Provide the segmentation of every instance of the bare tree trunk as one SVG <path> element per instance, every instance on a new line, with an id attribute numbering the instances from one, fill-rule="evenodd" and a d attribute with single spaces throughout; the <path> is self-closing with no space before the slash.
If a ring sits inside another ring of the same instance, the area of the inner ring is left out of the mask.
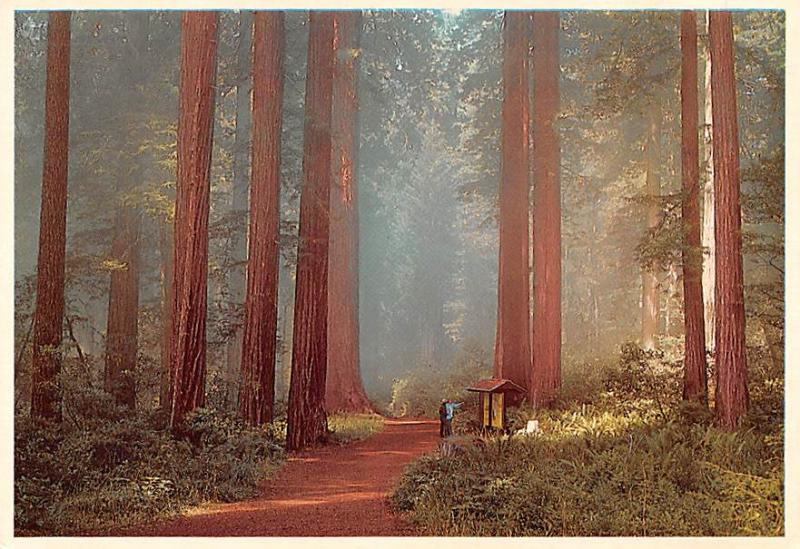
<path id="1" fill-rule="evenodd" d="M 558 11 L 533 13 L 533 75 L 535 88 L 533 104 L 533 125 L 534 202 L 533 215 L 534 269 L 533 364 L 529 396 L 534 407 L 546 406 L 551 403 L 561 385 L 561 202 L 560 179 L 560 143 L 555 125 L 559 107 L 559 80 L 560 72 L 558 47 L 559 41 L 560 19 Z"/>
<path id="2" fill-rule="evenodd" d="M 600 342 L 600 319 L 598 291 L 598 283 L 596 277 L 592 276 L 588 285 L 589 299 L 591 303 L 592 311 L 592 326 L 591 330 L 592 342 L 595 346 Z M 598 242 L 597 233 L 597 220 L 593 215 L 592 224 L 592 244 L 589 248 L 588 253 L 588 264 L 591 268 L 595 268 L 595 260 L 596 256 L 594 246 Z"/>
<path id="3" fill-rule="evenodd" d="M 174 370 L 170 424 L 173 432 L 180 433 L 186 414 L 204 404 L 206 365 L 206 334 L 209 195 L 216 71 L 217 29 L 217 13 L 190 11 L 183 14 L 181 45 L 181 74 L 179 96 L 178 153 L 178 169 L 174 237 L 173 330 L 171 361 Z"/>
<path id="4" fill-rule="evenodd" d="M 499 240 L 498 305 L 494 368 L 495 376 L 512 380 L 523 388 L 528 388 L 531 365 L 531 340 L 529 307 L 528 234 L 529 175 L 528 162 L 528 131 L 529 125 L 527 68 L 529 13 L 506 11 L 504 19 L 503 101 L 502 118 L 502 155 L 499 206 Z"/>
<path id="5" fill-rule="evenodd" d="M 715 269 L 714 188 L 713 138 L 711 76 L 711 62 L 710 47 L 707 33 L 706 37 L 704 97 L 704 165 L 705 179 L 703 187 L 703 211 L 702 244 L 704 251 L 702 279 L 704 307 L 705 338 L 707 351 L 713 353 L 715 345 L 715 303 L 714 299 L 715 285 Z M 708 29 L 708 11 L 706 11 L 706 29 Z"/>
<path id="6" fill-rule="evenodd" d="M 174 259 L 173 241 L 174 237 L 172 221 L 161 220 L 159 230 L 161 262 L 161 329 L 160 349 L 161 377 L 159 399 L 159 405 L 162 410 L 171 410 L 173 380 L 171 378 L 172 369 L 170 365 L 170 355 L 172 343 L 173 325 L 172 320 L 173 310 L 173 293 L 172 288 L 174 273 L 173 263 Z"/>
<path id="7" fill-rule="evenodd" d="M 734 73 L 734 50 L 731 12 L 715 11 L 710 14 L 709 26 L 712 62 L 712 95 L 714 143 L 716 275 L 715 300 L 717 313 L 715 327 L 717 382 L 715 399 L 717 421 L 722 428 L 734 430 L 748 408 L 747 366 L 746 359 L 740 192 L 739 153 L 736 88 Z"/>
<path id="8" fill-rule="evenodd" d="M 137 359 L 139 284 L 139 254 L 138 245 L 140 225 L 140 214 L 131 206 L 122 205 L 117 208 L 111 254 L 115 264 L 111 273 L 108 310 L 105 364 L 104 389 L 111 394 L 117 404 L 134 410 L 136 401 L 135 373 Z"/>
<path id="9" fill-rule="evenodd" d="M 697 41 L 695 12 L 686 10 L 681 13 L 681 43 L 682 61 L 681 70 L 682 186 L 682 217 L 684 236 L 682 251 L 684 298 L 684 321 L 685 347 L 683 390 L 683 400 L 697 400 L 707 405 L 707 387 L 702 290 L 702 252 L 700 238 L 700 216 L 698 202 L 699 184 Z"/>
<path id="10" fill-rule="evenodd" d="M 333 85 L 332 144 L 332 180 L 330 206 L 330 238 L 328 284 L 328 359 L 325 402 L 327 411 L 341 410 L 355 412 L 373 410 L 361 382 L 359 356 L 358 265 L 358 248 L 359 240 L 357 165 L 358 144 L 357 139 L 358 102 L 357 91 L 357 67 L 361 29 L 361 11 L 343 11 L 337 13 L 337 46 Z"/>
<path id="11" fill-rule="evenodd" d="M 61 368 L 61 347 L 63 332 L 66 229 L 68 166 L 70 51 L 70 12 L 50 12 L 48 25 L 47 70 L 45 97 L 45 120 L 42 193 L 33 341 L 31 412 L 32 417 L 61 421 L 61 396 L 57 378 Z"/>
<path id="12" fill-rule="evenodd" d="M 283 91 L 284 35 L 284 13 L 280 11 L 258 11 L 255 16 L 255 26 L 253 66 L 254 72 L 252 172 L 247 288 L 241 370 L 240 415 L 249 424 L 256 426 L 273 420 L 274 399 L 278 288 L 280 220 L 280 163 Z"/>
<path id="13" fill-rule="evenodd" d="M 281 390 L 280 396 L 285 399 L 287 398 L 291 374 L 292 345 L 293 340 L 292 336 L 293 322 L 293 308 L 287 303 L 283 308 L 281 336 L 280 363 L 280 376 L 277 380 Z"/>
<path id="14" fill-rule="evenodd" d="M 331 119 L 336 17 L 334 13 L 314 11 L 310 12 L 310 30 L 307 62 L 308 72 L 306 81 L 303 174 L 303 186 L 301 195 L 293 338 L 293 355 L 287 419 L 287 450 L 294 451 L 324 441 L 327 435 L 327 418 L 324 406 L 327 359 L 327 340 L 329 209 L 331 182 Z"/>
<path id="15" fill-rule="evenodd" d="M 660 132 L 660 108 L 651 114 L 650 128 L 646 148 L 646 188 L 645 193 L 648 199 L 647 212 L 647 227 L 651 230 L 659 224 L 661 217 L 661 209 L 659 201 L 661 190 L 658 169 L 660 158 L 659 136 Z M 650 350 L 655 349 L 659 323 L 659 294 L 657 272 L 657 266 L 653 263 L 644 266 L 642 270 L 642 342 L 644 348 Z"/>
<path id="16" fill-rule="evenodd" d="M 252 34 L 253 34 L 252 12 L 242 10 L 239 15 L 239 38 L 237 54 L 237 69 L 235 129 L 233 152 L 233 173 L 232 198 L 230 207 L 231 214 L 242 219 L 247 215 L 249 185 L 248 168 L 248 155 L 250 148 L 251 115 L 250 110 Z M 246 279 L 245 274 L 247 255 L 247 240 L 244 231 L 235 230 L 231 236 L 231 257 L 234 263 L 228 275 L 229 300 L 237 311 L 243 310 L 244 304 Z M 231 386 L 226 388 L 226 403 L 236 398 L 236 393 L 233 389 L 240 372 L 243 338 L 243 323 L 237 315 L 233 328 L 233 335 L 228 340 L 226 346 L 226 377 L 231 380 Z"/>

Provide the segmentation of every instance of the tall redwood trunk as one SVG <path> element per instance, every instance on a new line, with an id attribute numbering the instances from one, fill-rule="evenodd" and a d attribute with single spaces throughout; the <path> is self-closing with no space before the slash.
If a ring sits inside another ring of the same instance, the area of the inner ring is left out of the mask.
<path id="1" fill-rule="evenodd" d="M 357 168 L 356 161 L 358 149 L 357 136 L 358 101 L 357 92 L 357 63 L 361 24 L 361 11 L 343 11 L 337 13 L 336 40 L 337 47 L 334 70 L 332 128 L 332 178 L 330 204 L 330 232 L 328 278 L 328 359 L 325 400 L 326 411 L 369 411 L 373 408 L 366 395 L 360 376 L 358 298 L 358 233 Z"/>
<path id="2" fill-rule="evenodd" d="M 34 324 L 31 393 L 31 416 L 61 421 L 61 397 L 57 379 L 61 366 L 62 327 L 64 311 L 64 294 L 69 123 L 70 37 L 70 11 L 49 13 L 48 32 L 42 194 L 36 291 L 36 302 L 33 320 Z"/>
<path id="3" fill-rule="evenodd" d="M 280 11 L 258 11 L 255 16 L 253 71 L 254 87 L 253 106 L 252 180 L 250 202 L 249 249 L 241 370 L 241 386 L 239 402 L 241 416 L 249 424 L 258 426 L 273 419 L 279 258 L 281 125 L 282 119 L 284 45 L 284 13 Z"/>
<path id="4" fill-rule="evenodd" d="M 531 364 L 530 342 L 528 248 L 528 198 L 529 192 L 528 169 L 528 129 L 529 125 L 527 69 L 529 14 L 524 12 L 506 11 L 504 19 L 503 99 L 502 114 L 502 156 L 499 195 L 499 249 L 497 326 L 494 368 L 495 376 L 512 380 L 523 388 L 527 388 Z"/>
<path id="5" fill-rule="evenodd" d="M 327 434 L 327 419 L 324 405 L 327 359 L 327 327 L 329 212 L 331 180 L 331 118 L 336 19 L 334 13 L 311 11 L 306 84 L 303 173 L 303 184 L 301 195 L 296 279 L 292 366 L 287 417 L 287 450 L 292 451 L 323 441 Z"/>
<path id="6" fill-rule="evenodd" d="M 111 273 L 107 325 L 104 383 L 105 390 L 111 394 L 117 404 L 133 409 L 136 401 L 136 392 L 134 375 L 137 358 L 139 284 L 139 255 L 138 246 L 140 223 L 139 213 L 131 206 L 122 205 L 117 208 L 111 252 L 111 257 L 115 264 Z"/>
<path id="7" fill-rule="evenodd" d="M 533 147 L 534 197 L 533 220 L 534 276 L 534 301 L 532 362 L 533 366 L 529 396 L 534 407 L 546 406 L 551 402 L 561 384 L 561 213 L 560 178 L 560 144 L 555 124 L 559 106 L 559 13 L 554 11 L 533 13 L 533 79 L 535 87 L 533 101 Z"/>
<path id="8" fill-rule="evenodd" d="M 659 174 L 657 170 L 660 163 L 660 150 L 659 143 L 661 127 L 660 108 L 656 108 L 651 116 L 645 154 L 646 170 L 645 194 L 648 200 L 646 220 L 648 229 L 652 230 L 660 223 L 661 211 L 659 200 L 661 191 Z M 644 348 L 650 350 L 655 349 L 659 323 L 659 294 L 657 274 L 657 267 L 653 262 L 644 266 L 642 270 L 642 343 Z"/>
<path id="9" fill-rule="evenodd" d="M 161 270 L 161 325 L 160 352 L 161 374 L 159 397 L 159 407 L 163 410 L 171 410 L 171 389 L 173 384 L 171 377 L 170 357 L 173 328 L 172 318 L 173 312 L 173 293 L 172 288 L 174 273 L 173 263 L 174 259 L 173 242 L 173 226 L 171 221 L 161 220 L 159 230 Z"/>
<path id="10" fill-rule="evenodd" d="M 180 431 L 186 414 L 204 403 L 206 364 L 206 336 L 209 198 L 216 67 L 217 33 L 217 12 L 184 12 L 182 23 L 177 161 L 178 169 L 174 235 L 173 332 L 171 358 L 174 371 L 170 423 L 173 432 Z"/>
<path id="11" fill-rule="evenodd" d="M 714 186 L 712 112 L 711 81 L 711 59 L 709 41 L 706 35 L 705 62 L 704 103 L 704 166 L 705 180 L 703 188 L 703 212 L 702 243 L 704 254 L 702 279 L 705 314 L 705 334 L 707 351 L 713 353 L 714 347 L 715 301 L 714 303 L 715 280 L 714 206 Z M 708 20 L 709 12 L 706 10 L 706 29 L 708 29 Z"/>
<path id="12" fill-rule="evenodd" d="M 682 165 L 682 217 L 684 236 L 682 251 L 684 300 L 685 352 L 684 365 L 683 396 L 684 400 L 699 400 L 707 404 L 707 388 L 703 310 L 702 273 L 702 252 L 700 244 L 700 217 L 698 201 L 699 185 L 698 100 L 697 52 L 697 36 L 695 12 L 686 10 L 681 13 L 681 117 L 682 139 L 681 155 Z"/>
<path id="13" fill-rule="evenodd" d="M 709 26 L 712 63 L 712 91 L 715 193 L 716 284 L 715 289 L 716 315 L 715 329 L 717 382 L 715 400 L 717 421 L 724 429 L 735 429 L 748 407 L 747 371 L 745 339 L 745 317 L 743 279 L 738 132 L 736 88 L 734 73 L 734 49 L 731 13 L 712 11 Z"/>
<path id="14" fill-rule="evenodd" d="M 248 167 L 248 157 L 250 152 L 251 114 L 250 110 L 251 68 L 253 24 L 253 12 L 242 10 L 239 15 L 239 39 L 237 53 L 237 72 L 234 143 L 233 148 L 233 173 L 232 196 L 230 207 L 231 214 L 237 218 L 244 218 L 247 211 L 249 186 Z M 231 303 L 238 310 L 243 310 L 246 287 L 246 276 L 247 242 L 245 230 L 235 230 L 231 236 L 230 251 L 234 264 L 229 272 L 228 281 L 229 298 Z M 233 334 L 228 340 L 226 346 L 226 376 L 230 382 L 226 390 L 226 407 L 231 400 L 236 399 L 235 380 L 240 374 L 243 338 L 243 322 L 237 318 L 234 322 Z"/>

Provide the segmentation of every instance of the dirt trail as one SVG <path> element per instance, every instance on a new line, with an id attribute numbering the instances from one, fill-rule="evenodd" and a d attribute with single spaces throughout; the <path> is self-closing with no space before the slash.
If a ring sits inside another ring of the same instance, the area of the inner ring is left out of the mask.
<path id="1" fill-rule="evenodd" d="M 343 446 L 327 446 L 293 455 L 279 472 L 262 486 L 262 493 L 257 499 L 231 504 L 215 504 L 170 521 L 111 535 L 138 536 L 394 536 L 415 535 L 413 528 L 388 508 L 387 496 L 398 480 L 405 465 L 417 457 L 436 448 L 438 439 L 438 423 L 430 420 L 387 420 L 383 431 L 363 441 Z"/>

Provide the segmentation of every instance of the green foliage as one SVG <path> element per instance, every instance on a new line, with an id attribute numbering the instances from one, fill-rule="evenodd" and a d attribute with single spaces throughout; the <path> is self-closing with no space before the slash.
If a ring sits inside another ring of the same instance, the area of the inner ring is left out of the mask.
<path id="1" fill-rule="evenodd" d="M 332 441 L 343 444 L 364 439 L 383 430 L 384 426 L 383 418 L 376 414 L 360 414 L 339 413 L 328 416 L 328 426 L 330 438 Z"/>
<path id="2" fill-rule="evenodd" d="M 621 346 L 619 369 L 610 371 L 604 382 L 607 394 L 606 398 L 612 398 L 616 395 L 625 395 L 621 405 L 629 409 L 641 408 L 642 404 L 648 407 L 654 405 L 665 420 L 667 405 L 679 401 L 681 388 L 681 361 L 671 362 L 665 359 L 664 352 L 659 350 L 647 351 L 632 343 L 626 343 Z"/>
<path id="3" fill-rule="evenodd" d="M 181 439 L 174 439 L 166 428 L 165 418 L 157 412 L 141 412 L 131 417 L 124 414 L 102 390 L 89 388 L 70 388 L 65 406 L 72 421 L 58 426 L 22 415 L 16 417 L 15 442 L 15 527 L 18 534 L 61 535 L 114 531 L 181 512 L 184 508 L 208 501 L 236 501 L 255 495 L 258 484 L 274 472 L 283 461 L 286 426 L 285 420 L 279 419 L 260 428 L 248 428 L 234 417 L 209 409 L 198 409 L 188 417 L 186 435 Z M 361 440 L 383 429 L 383 418 L 373 414 L 336 414 L 329 417 L 330 439 L 341 444 Z"/>
<path id="4" fill-rule="evenodd" d="M 258 484 L 283 460 L 283 450 L 273 437 L 270 428 L 250 429 L 230 417 L 202 409 L 189 416 L 188 435 L 185 440 L 175 440 L 163 427 L 161 419 L 155 414 L 141 414 L 126 418 L 104 418 L 94 406 L 82 407 L 75 405 L 73 411 L 76 422 L 59 427 L 32 421 L 28 416 L 17 416 L 15 434 L 15 527 L 19 533 L 68 534 L 116 529 L 179 511 L 184 507 L 207 501 L 232 501 L 254 495 Z"/>
<path id="5" fill-rule="evenodd" d="M 734 434 L 716 429 L 707 410 L 681 403 L 675 388 L 680 373 L 660 355 L 625 345 L 616 368 L 606 362 L 588 395 L 592 398 L 574 402 L 565 397 L 573 391 L 568 382 L 581 376 L 565 371 L 565 388 L 555 409 L 536 411 L 524 407 L 510 413 L 511 426 L 519 429 L 531 416 L 539 420 L 541 432 L 533 436 L 494 436 L 452 455 L 429 455 L 409 466 L 393 496 L 394 507 L 405 512 L 428 535 L 633 536 L 783 535 L 783 422 L 779 411 L 763 412 L 782 401 L 783 389 L 769 363 L 757 362 L 750 365 L 754 374 L 750 379 L 753 407 L 744 427 Z"/>
<path id="6" fill-rule="evenodd" d="M 556 407 L 574 403 L 580 404 L 591 403 L 596 399 L 603 389 L 603 381 L 608 376 L 608 372 L 617 368 L 612 360 L 605 357 L 594 357 L 583 360 L 577 360 L 566 356 L 561 359 L 564 365 L 562 369 L 562 386 L 557 398 Z"/>
<path id="7" fill-rule="evenodd" d="M 450 368 L 428 366 L 419 368 L 402 378 L 395 379 L 392 388 L 392 398 L 388 406 L 389 413 L 395 416 L 413 416 L 438 417 L 438 408 L 442 398 L 462 399 L 465 395 L 465 388 L 479 379 L 491 376 L 491 368 L 488 356 L 478 348 L 467 347 L 454 361 Z"/>

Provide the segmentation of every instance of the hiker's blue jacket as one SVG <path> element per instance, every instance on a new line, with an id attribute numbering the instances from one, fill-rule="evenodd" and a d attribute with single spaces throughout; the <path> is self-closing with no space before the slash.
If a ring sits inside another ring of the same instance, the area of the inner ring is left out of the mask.
<path id="1" fill-rule="evenodd" d="M 445 403 L 446 413 L 446 420 L 452 420 L 454 414 L 454 410 L 461 407 L 463 405 L 463 401 L 458 403 Z"/>

